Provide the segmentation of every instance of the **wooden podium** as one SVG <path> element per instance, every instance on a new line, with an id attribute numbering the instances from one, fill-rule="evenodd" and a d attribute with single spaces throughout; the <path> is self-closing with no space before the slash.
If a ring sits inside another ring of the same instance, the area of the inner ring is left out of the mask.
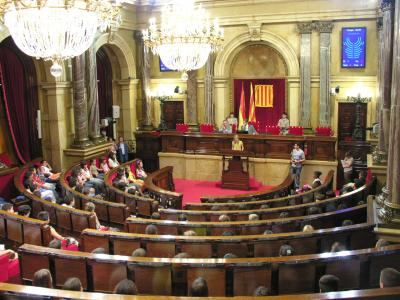
<path id="1" fill-rule="evenodd" d="M 250 153 L 245 151 L 226 150 L 222 151 L 223 158 L 223 168 L 221 182 L 221 187 L 227 189 L 250 190 L 249 175 L 249 159 Z"/>

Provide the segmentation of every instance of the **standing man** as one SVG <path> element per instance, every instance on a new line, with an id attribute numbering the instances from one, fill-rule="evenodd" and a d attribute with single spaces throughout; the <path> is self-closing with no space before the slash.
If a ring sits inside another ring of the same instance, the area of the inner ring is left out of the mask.
<path id="1" fill-rule="evenodd" d="M 128 147 L 127 143 L 125 143 L 123 138 L 121 135 L 119 138 L 119 142 L 117 148 L 118 154 L 118 158 L 120 162 L 120 163 L 124 163 L 128 161 Z"/>
<path id="2" fill-rule="evenodd" d="M 230 113 L 229 117 L 227 119 L 228 122 L 230 127 L 231 127 L 231 131 L 233 131 L 233 129 L 234 125 L 237 130 L 238 128 L 238 120 L 234 115 L 234 113 Z"/>
<path id="3" fill-rule="evenodd" d="M 277 127 L 279 127 L 280 131 L 280 132 L 282 135 L 286 135 L 288 132 L 288 131 L 290 124 L 289 119 L 287 117 L 287 113 L 285 112 L 283 112 L 281 117 L 278 122 Z"/>
<path id="4" fill-rule="evenodd" d="M 295 184 L 295 189 L 298 189 L 300 186 L 300 177 L 302 169 L 302 164 L 305 160 L 305 155 L 302 149 L 301 150 L 299 146 L 296 142 L 293 149 L 291 153 L 291 165 L 290 170 L 291 174 L 294 178 Z"/>

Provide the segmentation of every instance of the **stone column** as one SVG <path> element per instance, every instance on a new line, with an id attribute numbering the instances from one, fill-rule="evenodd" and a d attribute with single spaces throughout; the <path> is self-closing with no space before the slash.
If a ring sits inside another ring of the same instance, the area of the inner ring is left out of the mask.
<path id="1" fill-rule="evenodd" d="M 121 108 L 122 124 L 122 129 L 123 133 L 122 134 L 125 140 L 129 142 L 134 140 L 134 133 L 137 127 L 137 113 L 136 108 L 137 90 L 137 86 L 140 80 L 136 79 L 127 79 L 125 80 L 121 80 L 117 82 L 120 91 L 122 102 Z"/>
<path id="2" fill-rule="evenodd" d="M 228 100 L 227 100 L 229 96 L 228 87 L 228 79 L 224 78 L 214 78 L 215 96 L 215 109 L 214 107 L 215 115 L 215 124 L 218 128 L 222 123 L 224 119 L 228 116 L 230 112 Z"/>
<path id="3" fill-rule="evenodd" d="M 191 129 L 194 130 L 198 130 L 197 109 L 197 72 L 194 70 L 188 72 L 187 89 L 187 114 L 188 118 L 187 122 Z"/>
<path id="4" fill-rule="evenodd" d="M 400 40 L 400 0 L 395 0 L 394 25 L 393 54 L 391 96 L 390 123 L 388 155 L 387 178 L 386 183 L 387 195 L 383 202 L 383 206 L 380 210 L 378 215 L 381 221 L 386 222 L 390 222 L 396 219 L 399 221 L 400 215 Z"/>
<path id="5" fill-rule="evenodd" d="M 85 94 L 85 52 L 83 54 L 72 59 L 73 88 L 73 103 L 74 115 L 75 137 L 72 147 L 77 148 L 85 148 L 93 144 L 88 137 L 88 113 L 87 100 Z"/>
<path id="6" fill-rule="evenodd" d="M 141 126 L 143 130 L 153 130 L 152 121 L 152 100 L 150 94 L 149 95 L 150 90 L 151 68 L 151 58 L 150 49 L 145 48 L 143 41 L 142 34 L 140 31 L 136 31 L 135 36 L 138 46 L 138 62 L 140 69 L 141 84 L 142 104 L 142 126 Z"/>
<path id="7" fill-rule="evenodd" d="M 382 18 L 382 27 L 380 43 L 379 77 L 379 129 L 377 153 L 377 158 L 379 162 L 384 163 L 387 161 L 387 152 L 389 141 L 389 133 L 390 115 L 391 99 L 392 77 L 393 46 L 393 14 L 394 8 L 393 0 L 384 0 L 381 2 Z"/>
<path id="8" fill-rule="evenodd" d="M 93 143 L 98 144 L 106 141 L 101 135 L 100 132 L 100 125 L 99 104 L 98 93 L 97 70 L 96 53 L 93 45 L 86 51 L 86 75 L 85 73 L 87 96 L 88 116 L 89 136 Z"/>
<path id="9" fill-rule="evenodd" d="M 214 63 L 213 54 L 210 54 L 206 63 L 205 67 L 204 90 L 204 103 L 205 115 L 204 122 L 210 124 L 214 124 L 215 120 L 214 105 L 213 101 L 214 87 Z"/>
<path id="10" fill-rule="evenodd" d="M 309 23 L 300 23 L 296 25 L 301 36 L 300 51 L 300 83 L 301 99 L 300 121 L 300 125 L 306 128 L 311 128 L 311 36 L 313 28 L 313 25 L 310 21 Z"/>
<path id="11" fill-rule="evenodd" d="M 319 125 L 324 126 L 331 126 L 331 112 L 330 89 L 330 75 L 331 53 L 331 34 L 333 26 L 333 22 L 320 22 L 315 24 L 315 28 L 320 34 L 320 93 L 319 116 Z"/>

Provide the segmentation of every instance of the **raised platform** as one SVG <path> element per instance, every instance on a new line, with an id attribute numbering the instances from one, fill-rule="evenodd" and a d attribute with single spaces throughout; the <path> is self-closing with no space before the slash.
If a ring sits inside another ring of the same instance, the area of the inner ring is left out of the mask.
<path id="1" fill-rule="evenodd" d="M 173 166 L 174 170 L 174 178 L 179 178 L 191 180 L 220 181 L 222 172 L 222 157 L 218 155 L 209 155 L 170 153 L 159 152 L 160 168 L 168 166 Z M 290 167 L 288 159 L 256 158 L 250 158 L 249 172 L 251 177 L 262 184 L 268 186 L 272 186 L 279 185 L 286 177 Z M 334 170 L 335 174 L 337 169 L 337 161 L 329 161 L 307 160 L 304 164 L 301 177 L 302 183 L 311 183 L 313 180 L 313 172 L 317 170 L 322 171 L 322 179 L 330 170 Z M 334 188 L 336 188 L 336 175 L 334 175 Z"/>

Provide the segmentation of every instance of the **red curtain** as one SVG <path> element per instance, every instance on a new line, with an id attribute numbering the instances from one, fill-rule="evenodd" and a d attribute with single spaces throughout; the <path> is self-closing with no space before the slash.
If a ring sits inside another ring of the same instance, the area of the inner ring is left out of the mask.
<path id="1" fill-rule="evenodd" d="M 25 89 L 26 85 L 25 80 L 24 68 L 21 62 L 13 51 L 5 47 L 0 47 L 0 74 L 2 86 L 3 97 L 8 121 L 14 145 L 18 158 L 23 164 L 26 162 L 31 160 L 29 130 L 28 110 L 27 105 L 29 105 L 25 98 Z"/>
<path id="2" fill-rule="evenodd" d="M 285 105 L 286 93 L 286 84 L 285 79 L 234 79 L 234 110 L 235 116 L 238 116 L 242 86 L 243 83 L 245 96 L 246 110 L 246 118 L 248 118 L 249 112 L 250 88 L 251 82 L 253 85 L 253 93 L 254 91 L 254 85 L 273 85 L 274 94 L 273 107 L 271 108 L 256 107 L 255 112 L 257 121 L 260 122 L 260 126 L 264 127 L 267 125 L 276 125 L 282 114 L 286 109 Z"/>

